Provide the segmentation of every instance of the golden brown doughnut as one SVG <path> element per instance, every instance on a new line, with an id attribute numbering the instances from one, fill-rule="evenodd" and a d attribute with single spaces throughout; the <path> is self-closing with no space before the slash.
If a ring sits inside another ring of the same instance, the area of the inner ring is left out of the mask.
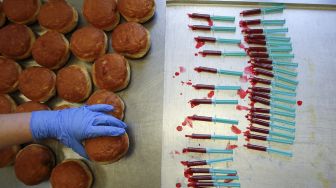
<path id="1" fill-rule="evenodd" d="M 92 73 L 93 80 L 95 85 L 99 88 L 102 89 L 106 89 L 114 92 L 119 91 L 127 87 L 128 84 L 130 79 L 130 67 L 128 62 L 123 56 L 116 53 L 111 53 L 113 54 L 107 54 L 102 56 L 96 60 L 93 66 Z"/>
<path id="2" fill-rule="evenodd" d="M 67 61 L 69 57 L 70 53 L 69 48 L 69 44 L 68 40 L 64 37 L 64 35 L 55 31 L 48 31 L 37 39 L 34 44 L 32 48 L 32 55 L 36 62 L 40 65 L 47 68 L 52 69 L 57 69 L 63 66 Z"/>
<path id="3" fill-rule="evenodd" d="M 106 53 L 107 47 L 107 38 L 106 34 L 102 30 L 95 28 L 91 26 L 87 26 L 82 28 L 75 31 L 72 35 L 70 42 L 70 48 L 73 54 L 78 58 L 83 61 L 85 61 L 89 62 L 93 61 L 102 55 Z"/>
<path id="4" fill-rule="evenodd" d="M 75 8 L 73 7 L 68 3 L 64 0 L 50 0 L 43 4 L 39 13 L 38 18 L 39 24 L 44 28 L 49 30 L 53 30 L 62 33 L 67 33 L 71 31 L 76 27 L 78 20 L 78 14 Z"/>
<path id="5" fill-rule="evenodd" d="M 19 80 L 19 76 L 22 70 L 19 64 L 12 60 L 7 58 L 3 57 L 0 56 L 0 93 L 10 93 L 16 90 L 18 86 Z"/>
<path id="6" fill-rule="evenodd" d="M 120 15 L 117 9 L 117 5 L 115 0 L 85 0 L 83 6 L 83 14 L 86 20 L 92 25 L 97 28 L 102 29 L 106 31 L 109 31 L 115 28 L 118 24 L 120 20 Z"/>
<path id="7" fill-rule="evenodd" d="M 100 164 L 109 164 L 117 161 L 123 157 L 127 152 L 129 147 L 129 139 L 127 133 L 124 134 L 120 136 L 109 137 L 107 136 L 103 137 L 99 137 L 88 139 L 84 141 L 85 149 L 90 159 L 91 160 Z"/>
<path id="8" fill-rule="evenodd" d="M 70 102 L 80 102 L 88 98 L 91 92 L 91 79 L 89 74 L 85 67 L 84 67 L 77 65 L 73 65 L 66 67 L 59 70 L 57 76 L 57 83 L 56 83 L 58 95 L 65 100 L 69 101 Z"/>
<path id="9" fill-rule="evenodd" d="M 31 29 L 28 27 L 24 25 L 16 24 L 10 24 L 0 29 L 0 52 L 2 55 L 12 59 L 19 60 L 24 59 L 30 56 L 31 54 L 31 49 L 33 44 L 35 40 L 35 36 Z"/>
<path id="10" fill-rule="evenodd" d="M 118 0 L 118 9 L 121 15 L 129 22 L 134 22 L 143 23 L 147 21 L 154 15 L 155 11 L 155 1 L 153 0 Z"/>
<path id="11" fill-rule="evenodd" d="M 148 30 L 146 28 L 139 24 L 134 22 L 126 22 L 128 23 L 124 23 L 117 26 L 112 33 L 112 46 L 113 48 L 116 52 L 131 58 L 140 58 L 144 56 L 148 51 L 150 47 L 151 43 L 150 38 L 150 34 Z"/>
<path id="12" fill-rule="evenodd" d="M 3 9 L 8 19 L 13 22 L 20 24 L 29 24 L 35 22 L 40 9 L 41 4 L 41 0 L 3 0 Z"/>
<path id="13" fill-rule="evenodd" d="M 66 160 L 56 166 L 53 170 L 51 174 L 50 181 L 53 188 L 90 188 L 92 184 L 93 180 L 93 177 L 91 172 L 89 168 L 83 161 L 76 159 L 69 159 L 71 160 Z"/>
<path id="14" fill-rule="evenodd" d="M 87 101 L 88 106 L 89 105 L 98 104 L 108 104 L 113 106 L 114 108 L 115 109 L 111 112 L 109 112 L 109 114 L 121 120 L 124 118 L 124 113 L 125 107 L 124 103 L 120 97 L 114 93 L 110 91 L 104 90 L 98 90 L 94 92 Z"/>
<path id="15" fill-rule="evenodd" d="M 23 103 L 17 106 L 16 111 L 16 113 L 33 112 L 34 111 L 51 110 L 50 109 L 47 105 L 36 102 L 30 101 Z"/>
<path id="16" fill-rule="evenodd" d="M 36 185 L 44 181 L 49 179 L 52 170 L 55 165 L 55 157 L 53 152 L 47 147 L 42 145 L 36 144 L 30 144 L 19 151 L 16 157 L 14 168 L 16 176 L 20 181 L 26 185 Z"/>
<path id="17" fill-rule="evenodd" d="M 48 69 L 47 68 L 34 66 L 35 67 L 30 67 L 22 71 L 22 72 L 19 77 L 19 89 L 24 96 L 33 101 L 44 102 L 48 100 L 55 94 L 56 76 L 54 72 Z"/>

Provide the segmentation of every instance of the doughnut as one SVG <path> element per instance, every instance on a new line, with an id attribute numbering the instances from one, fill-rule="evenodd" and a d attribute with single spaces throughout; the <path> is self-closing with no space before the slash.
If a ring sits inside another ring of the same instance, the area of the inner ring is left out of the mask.
<path id="1" fill-rule="evenodd" d="M 62 105 L 56 106 L 52 109 L 55 110 L 62 110 L 67 109 L 75 107 L 69 104 L 64 104 Z"/>
<path id="2" fill-rule="evenodd" d="M 70 102 L 80 102 L 88 98 L 91 92 L 91 79 L 89 74 L 85 67 L 77 65 L 73 65 L 66 67 L 59 70 L 57 74 L 57 79 L 56 84 L 58 95 L 63 99 Z"/>
<path id="3" fill-rule="evenodd" d="M 68 3 L 64 0 L 50 0 L 41 6 L 41 8 L 40 12 L 38 16 L 38 21 L 42 28 L 49 30 L 53 30 L 64 34 L 69 32 L 73 30 L 76 26 L 78 22 L 78 14 L 75 8 L 73 7 Z"/>
<path id="4" fill-rule="evenodd" d="M 16 110 L 16 114 L 17 113 L 32 112 L 35 111 L 50 110 L 48 106 L 44 104 L 39 103 L 37 102 L 29 101 L 24 103 L 23 103 L 17 106 Z"/>
<path id="5" fill-rule="evenodd" d="M 124 118 L 124 114 L 125 106 L 123 101 L 119 96 L 114 93 L 110 91 L 104 90 L 97 90 L 91 95 L 87 101 L 88 106 L 89 105 L 98 104 L 108 104 L 113 106 L 114 108 L 115 109 L 111 112 L 109 112 L 109 114 L 121 120 Z"/>
<path id="6" fill-rule="evenodd" d="M 0 29 L 0 52 L 2 55 L 12 59 L 19 60 L 24 59 L 30 56 L 32 47 L 35 40 L 35 36 L 31 29 L 28 27 L 24 25 L 16 24 L 10 24 Z"/>
<path id="7" fill-rule="evenodd" d="M 56 76 L 54 72 L 46 68 L 42 67 L 33 66 L 23 70 L 19 77 L 19 89 L 22 94 L 29 99 L 33 101 L 42 102 L 48 101 L 51 97 L 55 94 Z"/>
<path id="8" fill-rule="evenodd" d="M 129 22 L 134 22 L 143 23 L 147 21 L 151 18 L 152 18 L 155 12 L 155 1 L 153 0 L 118 0 L 118 5 L 117 5 L 119 13 Z"/>
<path id="9" fill-rule="evenodd" d="M 19 80 L 19 76 L 22 70 L 19 64 L 12 60 L 7 58 L 3 57 L 0 56 L 0 93 L 10 93 L 16 90 L 18 86 Z"/>
<path id="10" fill-rule="evenodd" d="M 50 179 L 51 184 L 53 188 L 90 188 L 92 185 L 93 180 L 93 176 L 89 168 L 83 161 L 76 159 L 70 159 L 64 161 L 56 166 L 52 171 Z"/>
<path id="11" fill-rule="evenodd" d="M 30 144 L 19 151 L 19 153 L 17 154 L 14 166 L 15 174 L 18 180 L 19 180 L 26 185 L 36 185 L 44 181 L 49 179 L 52 170 L 56 163 L 54 153 L 47 147 L 42 145 L 36 144 Z"/>
<path id="12" fill-rule="evenodd" d="M 57 69 L 61 67 L 66 63 L 69 58 L 70 54 L 69 48 L 69 44 L 68 40 L 64 37 L 64 35 L 55 31 L 48 31 L 37 39 L 33 45 L 32 50 L 32 55 L 35 61 L 40 65 L 47 68 L 52 69 Z"/>
<path id="13" fill-rule="evenodd" d="M 9 20 L 15 23 L 22 24 L 29 24 L 35 22 L 37 17 L 38 16 L 41 5 L 41 1 L 39 0 L 3 0 L 3 10 L 5 14 Z"/>
<path id="14" fill-rule="evenodd" d="M 129 147 L 129 139 L 127 133 L 124 134 L 120 136 L 114 136 L 108 137 L 110 136 L 92 138 L 90 139 L 86 139 L 84 142 L 85 149 L 91 161 L 93 161 L 100 164 L 108 164 L 113 163 L 117 161 L 123 157 L 127 152 Z"/>
<path id="15" fill-rule="evenodd" d="M 106 34 L 102 30 L 95 28 L 91 26 L 87 26 L 77 30 L 73 33 L 71 38 L 70 41 L 70 48 L 73 54 L 79 59 L 83 61 L 90 62 L 94 61 L 96 59 L 106 53 L 107 47 L 107 38 Z"/>
<path id="16" fill-rule="evenodd" d="M 135 22 L 129 22 L 118 25 L 113 31 L 112 34 L 112 46 L 115 51 L 116 52 L 130 58 L 140 58 L 144 56 L 148 51 L 151 45 L 150 34 L 148 30 L 140 24 L 139 24 Z"/>
<path id="17" fill-rule="evenodd" d="M 95 61 L 93 65 L 92 73 L 93 81 L 96 86 L 101 89 L 106 89 L 114 92 L 119 91 L 127 87 L 128 84 L 130 79 L 130 67 L 128 61 L 121 55 L 114 53 L 110 54 L 107 54 L 102 56 Z"/>
<path id="18" fill-rule="evenodd" d="M 83 14 L 86 20 L 93 26 L 97 28 L 102 29 L 106 31 L 110 31 L 115 28 L 118 24 L 120 20 L 120 15 L 117 9 L 117 4 L 115 0 L 84 0 L 83 9 Z"/>

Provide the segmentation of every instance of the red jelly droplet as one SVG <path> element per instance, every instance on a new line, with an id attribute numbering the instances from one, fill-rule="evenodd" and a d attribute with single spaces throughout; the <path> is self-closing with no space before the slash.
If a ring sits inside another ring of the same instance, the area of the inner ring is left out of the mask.
<path id="1" fill-rule="evenodd" d="M 193 54 L 196 56 L 198 56 L 198 53 Z"/>
<path id="2" fill-rule="evenodd" d="M 239 105 L 238 106 L 237 104 L 236 109 L 241 111 L 242 110 L 249 110 L 249 108 L 245 106 Z"/>
<path id="3" fill-rule="evenodd" d="M 237 94 L 241 97 L 239 98 L 244 99 L 248 93 L 248 92 L 242 89 L 239 89 L 237 92 Z"/>
<path id="4" fill-rule="evenodd" d="M 176 183 L 176 188 L 181 188 L 182 184 L 181 186 L 181 183 Z"/>
<path id="5" fill-rule="evenodd" d="M 209 26 L 213 26 L 213 21 L 211 19 L 207 19 L 208 23 Z"/>
<path id="6" fill-rule="evenodd" d="M 228 150 L 232 150 L 238 147 L 239 146 L 235 145 L 228 144 L 226 148 Z"/>
<path id="7" fill-rule="evenodd" d="M 240 78 L 240 82 L 245 83 L 247 83 L 248 79 L 248 76 L 246 75 L 242 75 Z"/>
<path id="8" fill-rule="evenodd" d="M 208 98 L 212 98 L 214 95 L 214 91 L 212 90 L 213 91 L 209 91 L 209 93 L 207 95 Z"/>
<path id="9" fill-rule="evenodd" d="M 244 50 L 246 50 L 246 48 L 241 42 L 240 44 L 239 42 L 238 47 Z"/>
<path id="10" fill-rule="evenodd" d="M 195 48 L 198 49 L 205 45 L 205 42 L 203 41 L 197 41 Z"/>
<path id="11" fill-rule="evenodd" d="M 176 129 L 178 131 L 182 131 L 183 130 L 182 126 L 177 126 Z"/>
<path id="12" fill-rule="evenodd" d="M 236 126 L 234 125 L 231 126 L 231 131 L 236 134 L 241 134 L 242 131 Z"/>
<path id="13" fill-rule="evenodd" d="M 248 66 L 244 68 L 244 73 L 248 75 L 254 75 L 253 67 L 252 66 Z"/>
<path id="14" fill-rule="evenodd" d="M 179 76 L 180 73 L 179 72 L 175 72 L 175 76 Z"/>
<path id="15" fill-rule="evenodd" d="M 297 100 L 297 105 L 300 106 L 303 104 L 303 101 L 299 100 L 298 102 Z"/>
<path id="16" fill-rule="evenodd" d="M 192 86 L 192 82 L 189 81 L 185 83 L 190 86 L 191 84 Z"/>
<path id="17" fill-rule="evenodd" d="M 179 66 L 179 70 L 181 74 L 182 73 L 186 72 L 186 68 L 182 66 Z"/>

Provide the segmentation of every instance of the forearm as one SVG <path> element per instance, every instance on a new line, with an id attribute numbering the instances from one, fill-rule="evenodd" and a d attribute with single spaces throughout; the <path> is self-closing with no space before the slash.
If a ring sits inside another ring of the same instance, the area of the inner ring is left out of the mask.
<path id="1" fill-rule="evenodd" d="M 6 147 L 7 146 L 21 144 L 26 143 L 32 141 L 32 136 L 30 128 L 30 123 L 31 113 L 15 113 L 13 114 L 4 114 L 0 115 L 0 148 Z"/>

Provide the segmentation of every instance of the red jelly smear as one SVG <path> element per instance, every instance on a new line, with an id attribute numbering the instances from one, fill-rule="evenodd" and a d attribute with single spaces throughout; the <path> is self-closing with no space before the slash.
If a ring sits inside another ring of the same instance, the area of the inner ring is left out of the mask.
<path id="1" fill-rule="evenodd" d="M 297 105 L 300 106 L 304 103 L 300 100 L 298 102 L 297 100 Z"/>
<path id="2" fill-rule="evenodd" d="M 213 85 L 198 84 L 196 84 L 192 86 L 196 89 L 200 89 L 213 90 L 215 89 L 215 86 Z"/>
<path id="3" fill-rule="evenodd" d="M 241 111 L 242 110 L 249 110 L 249 108 L 245 106 L 240 105 L 236 105 L 236 109 Z"/>
<path id="4" fill-rule="evenodd" d="M 236 126 L 234 125 L 231 126 L 231 131 L 236 134 L 241 134 L 242 131 Z"/>
<path id="5" fill-rule="evenodd" d="M 232 150 L 238 147 L 239 146 L 235 145 L 228 144 L 226 147 L 227 150 Z"/>
<path id="6" fill-rule="evenodd" d="M 248 81 L 248 76 L 246 75 L 242 75 L 240 78 L 240 82 L 245 83 Z"/>
<path id="7" fill-rule="evenodd" d="M 182 66 L 179 66 L 179 70 L 181 74 L 182 73 L 186 72 L 186 68 Z"/>
<path id="8" fill-rule="evenodd" d="M 201 41 L 197 41 L 195 48 L 198 49 L 205 45 L 205 42 Z"/>
<path id="9" fill-rule="evenodd" d="M 209 91 L 209 93 L 207 95 L 208 98 L 212 98 L 214 95 L 214 91 L 212 90 L 213 91 Z M 205 103 L 207 104 L 211 104 L 212 102 L 210 99 L 210 103 Z"/>
<path id="10" fill-rule="evenodd" d="M 248 92 L 242 89 L 239 89 L 237 92 L 237 94 L 241 97 L 239 98 L 244 99 L 248 93 L 246 93 Z"/>
<path id="11" fill-rule="evenodd" d="M 178 131 L 182 131 L 183 129 L 183 127 L 181 126 L 177 126 L 176 129 Z"/>
<path id="12" fill-rule="evenodd" d="M 213 68 L 205 67 L 199 66 L 201 67 L 195 67 L 194 70 L 200 73 L 201 72 L 216 73 L 217 73 L 217 69 Z"/>

